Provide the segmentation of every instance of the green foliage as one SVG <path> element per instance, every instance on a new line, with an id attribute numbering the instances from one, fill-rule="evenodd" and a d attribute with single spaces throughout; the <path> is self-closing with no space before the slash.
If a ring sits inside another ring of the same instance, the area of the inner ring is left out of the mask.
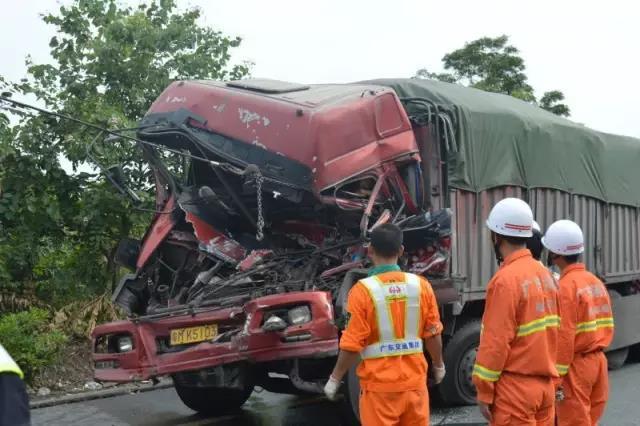
<path id="1" fill-rule="evenodd" d="M 5 348 L 12 356 L 24 372 L 26 381 L 30 382 L 38 372 L 55 361 L 62 355 L 67 339 L 65 335 L 59 331 L 52 330 L 50 324 L 51 317 L 46 310 L 35 308 L 27 311 L 0 316 L 0 341 Z"/>
<path id="2" fill-rule="evenodd" d="M 539 101 L 540 107 L 553 113 L 557 115 L 564 116 L 569 116 L 570 112 L 569 107 L 565 104 L 561 103 L 565 98 L 564 94 L 559 91 L 555 90 L 553 91 L 545 92 Z"/>
<path id="3" fill-rule="evenodd" d="M 570 112 L 568 106 L 559 102 L 565 99 L 561 91 L 546 92 L 538 103 L 535 96 L 533 87 L 528 84 L 528 78 L 525 73 L 526 67 L 518 49 L 510 44 L 508 36 L 504 35 L 494 38 L 484 37 L 468 42 L 461 48 L 447 54 L 442 59 L 446 73 L 434 73 L 422 68 L 416 72 L 415 78 L 427 78 L 464 85 L 491 92 L 506 94 L 529 102 L 539 104 L 540 107 L 558 115 L 568 116 Z"/>
<path id="4" fill-rule="evenodd" d="M 10 292 L 22 298 L 34 295 L 56 307 L 61 307 L 79 298 L 90 298 L 112 289 L 118 274 L 112 255 L 119 239 L 129 235 L 141 237 L 152 216 L 148 213 L 136 210 L 104 178 L 86 151 L 98 133 L 73 122 L 41 115 L 18 115 L 19 123 L 12 126 L 5 115 L 0 114 L 0 292 Z M 16 84 L 7 84 L 0 76 L 0 91 L 13 91 L 16 97 L 34 96 L 49 109 L 109 128 L 133 127 L 165 87 L 174 79 L 236 79 L 248 74 L 249 64 L 231 65 L 231 53 L 242 41 L 200 24 L 200 13 L 198 9 L 180 10 L 174 0 L 149 0 L 133 8 L 113 0 L 76 0 L 43 18 L 57 33 L 49 42 L 52 63 L 38 64 L 27 58 L 28 76 Z M 126 143 L 96 144 L 99 159 L 104 165 L 124 164 L 127 177 L 135 190 L 144 192 L 143 199 L 151 199 L 152 176 L 137 147 Z"/>

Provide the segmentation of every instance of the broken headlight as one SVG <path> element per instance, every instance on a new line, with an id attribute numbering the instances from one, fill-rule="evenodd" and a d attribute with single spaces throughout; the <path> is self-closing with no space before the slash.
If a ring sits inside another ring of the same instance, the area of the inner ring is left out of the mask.
<path id="1" fill-rule="evenodd" d="M 129 352 L 129 351 L 133 350 L 133 342 L 131 336 L 122 336 L 117 339 L 117 349 L 119 353 Z"/>
<path id="2" fill-rule="evenodd" d="M 303 306 L 299 306 L 289 310 L 288 313 L 288 320 L 291 325 L 300 325 L 311 321 L 311 313 L 309 307 L 305 305 Z"/>

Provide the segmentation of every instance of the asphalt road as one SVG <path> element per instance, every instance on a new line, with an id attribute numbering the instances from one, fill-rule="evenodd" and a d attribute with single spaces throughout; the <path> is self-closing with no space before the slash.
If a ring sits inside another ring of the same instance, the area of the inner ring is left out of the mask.
<path id="1" fill-rule="evenodd" d="M 196 415 L 179 401 L 173 389 L 166 389 L 157 391 L 33 410 L 32 419 L 34 425 L 51 426 L 59 425 L 72 426 L 80 425 L 103 426 L 175 426 L 202 426 L 207 425 L 226 426 L 237 425 L 256 426 L 320 426 L 331 425 L 340 426 L 346 424 L 337 406 L 321 398 L 304 398 L 273 394 L 266 392 L 254 393 L 239 415 L 215 418 L 204 418 Z M 611 394 L 606 413 L 600 426 L 631 426 L 640 425 L 640 364 L 636 363 L 610 373 Z M 432 425 L 463 425 L 468 426 L 484 424 L 475 406 L 449 409 L 433 408 L 431 421 Z"/>

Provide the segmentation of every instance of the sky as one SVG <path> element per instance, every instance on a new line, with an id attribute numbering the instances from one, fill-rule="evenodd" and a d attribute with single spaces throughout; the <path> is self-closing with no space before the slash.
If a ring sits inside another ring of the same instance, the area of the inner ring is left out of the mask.
<path id="1" fill-rule="evenodd" d="M 630 0 L 593 1 L 589 0 L 485 0 L 481 1 L 385 0 L 326 0 L 315 2 L 280 0 L 177 0 L 181 7 L 197 6 L 203 10 L 203 22 L 227 34 L 242 36 L 243 43 L 234 53 L 234 61 L 254 61 L 252 76 L 308 83 L 345 82 L 384 77 L 411 77 L 420 67 L 439 72 L 443 55 L 479 37 L 507 34 L 525 60 L 530 83 L 540 96 L 544 91 L 557 89 L 564 92 L 572 113 L 571 119 L 602 131 L 640 137 L 640 120 L 637 116 L 640 91 L 637 81 L 640 65 L 640 4 Z M 60 2 L 53 0 L 16 1 L 20 8 L 4 8 L 0 34 L 0 74 L 15 81 L 25 74 L 24 58 L 28 53 L 38 62 L 48 61 L 48 42 L 54 31 L 40 20 L 39 13 L 57 9 Z"/>

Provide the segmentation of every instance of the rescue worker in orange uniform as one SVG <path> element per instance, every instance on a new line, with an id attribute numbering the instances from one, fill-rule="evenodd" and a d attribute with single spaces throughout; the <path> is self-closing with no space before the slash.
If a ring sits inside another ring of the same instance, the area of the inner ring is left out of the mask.
<path id="1" fill-rule="evenodd" d="M 479 347 L 472 375 L 477 389 L 478 404 L 483 415 L 492 425 L 552 425 L 554 420 L 555 382 L 558 378 L 556 367 L 557 338 L 559 325 L 557 286 L 548 270 L 539 262 L 534 259 L 526 246 L 527 239 L 532 236 L 533 215 L 531 209 L 524 201 L 513 198 L 506 198 L 497 203 L 493 208 L 486 223 L 490 231 L 495 253 L 500 267 L 488 285 Z"/>
<path id="2" fill-rule="evenodd" d="M 568 220 L 560 220 L 550 226 L 542 240 L 548 251 L 548 263 L 557 265 L 561 271 L 560 285 L 560 311 L 562 316 L 559 334 L 559 343 L 557 367 L 562 379 L 561 388 L 565 398 L 557 402 L 557 424 L 561 426 L 578 426 L 596 425 L 604 410 L 608 395 L 607 359 L 602 351 L 612 342 L 614 327 L 614 323 L 609 295 L 603 283 L 595 276 L 586 270 L 585 265 L 579 262 L 579 257 L 584 251 L 584 240 L 582 231 L 576 223 Z"/>
<path id="3" fill-rule="evenodd" d="M 372 231 L 368 255 L 374 266 L 369 272 L 369 277 L 358 282 L 352 287 L 347 301 L 348 323 L 340 341 L 340 353 L 335 367 L 325 387 L 325 393 L 329 399 L 334 400 L 341 381 L 348 370 L 362 359 L 357 370 L 362 390 L 359 403 L 361 423 L 366 426 L 401 425 L 429 425 L 429 401 L 427 387 L 427 364 L 423 350 L 427 350 L 431 358 L 435 383 L 440 383 L 446 374 L 442 356 L 441 323 L 435 296 L 430 283 L 417 275 L 401 272 L 398 261 L 403 252 L 402 231 L 393 224 L 382 224 Z"/>

